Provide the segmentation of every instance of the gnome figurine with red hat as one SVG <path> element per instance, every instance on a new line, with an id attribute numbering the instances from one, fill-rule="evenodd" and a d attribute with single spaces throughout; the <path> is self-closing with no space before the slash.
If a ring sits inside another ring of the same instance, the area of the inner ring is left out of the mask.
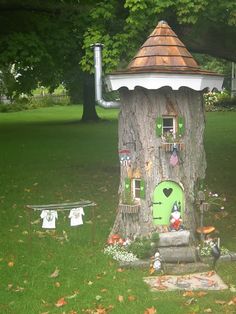
<path id="1" fill-rule="evenodd" d="M 173 206 L 171 215 L 170 216 L 170 223 L 169 230 L 172 231 L 178 231 L 183 230 L 181 214 L 181 206 L 179 201 L 178 205 L 176 201 Z"/>

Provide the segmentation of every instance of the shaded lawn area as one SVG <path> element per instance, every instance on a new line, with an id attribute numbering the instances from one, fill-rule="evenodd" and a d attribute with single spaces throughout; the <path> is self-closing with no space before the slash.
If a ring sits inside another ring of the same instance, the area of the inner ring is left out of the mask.
<path id="1" fill-rule="evenodd" d="M 30 111 L 4 114 L 0 114 L 0 177 L 1 181 L 0 192 L 0 313 L 28 314 L 49 313 L 98 313 L 95 309 L 105 307 L 110 313 L 144 313 L 146 308 L 156 307 L 158 313 L 203 313 L 207 309 L 212 309 L 212 313 L 235 313 L 236 306 L 227 304 L 236 294 L 230 291 L 218 292 L 208 292 L 207 295 L 190 302 L 188 297 L 184 297 L 182 292 L 160 293 L 151 293 L 142 280 L 143 276 L 147 276 L 149 271 L 136 269 L 121 271 L 118 264 L 102 254 L 105 241 L 114 222 L 119 178 L 119 163 L 117 151 L 117 117 L 118 111 L 98 109 L 99 115 L 107 120 L 102 122 L 85 124 L 79 122 L 82 112 L 81 106 L 54 107 Z M 235 231 L 236 213 L 235 209 L 236 165 L 236 113 L 208 113 L 205 143 L 208 163 L 207 174 L 207 182 L 210 189 L 227 197 L 226 208 L 228 215 L 221 219 L 216 219 L 214 210 L 209 213 L 207 220 L 218 227 L 224 246 L 236 251 Z M 41 221 L 37 222 L 40 213 L 26 209 L 26 204 L 39 204 L 77 201 L 81 199 L 87 199 L 98 203 L 95 208 L 89 207 L 85 208 L 84 225 L 77 228 L 69 227 L 68 212 L 60 213 L 55 234 L 42 234 Z M 227 284 L 236 285 L 236 263 L 225 263 L 218 266 L 218 272 Z M 65 297 L 67 304 L 58 309 L 55 304 L 60 297 Z M 49 277 L 57 267 L 59 275 L 53 279 Z M 221 304 L 215 300 L 227 301 Z"/>

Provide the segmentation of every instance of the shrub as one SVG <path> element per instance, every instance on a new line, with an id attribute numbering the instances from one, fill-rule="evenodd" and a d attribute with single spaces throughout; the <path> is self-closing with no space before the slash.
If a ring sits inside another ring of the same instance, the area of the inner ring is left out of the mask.
<path id="1" fill-rule="evenodd" d="M 232 111 L 236 110 L 236 97 L 232 98 L 231 98 L 230 94 L 226 91 L 221 91 L 223 92 L 213 92 L 205 93 L 204 96 L 204 102 L 206 111 Z"/>
<path id="2" fill-rule="evenodd" d="M 136 255 L 138 258 L 142 259 L 149 258 L 155 254 L 157 250 L 158 247 L 159 235 L 158 233 L 154 233 L 151 237 L 151 238 L 144 237 L 142 238 L 136 238 L 134 242 L 132 242 L 129 246 L 129 251 Z"/>
<path id="3" fill-rule="evenodd" d="M 15 112 L 19 111 L 35 109 L 45 107 L 51 107 L 55 105 L 58 105 L 65 106 L 69 105 L 69 98 L 66 96 L 59 96 L 47 95 L 49 96 L 39 97 L 29 97 L 25 96 L 15 99 L 12 103 L 8 104 L 0 104 L 0 112 L 4 113 L 7 112 Z"/>

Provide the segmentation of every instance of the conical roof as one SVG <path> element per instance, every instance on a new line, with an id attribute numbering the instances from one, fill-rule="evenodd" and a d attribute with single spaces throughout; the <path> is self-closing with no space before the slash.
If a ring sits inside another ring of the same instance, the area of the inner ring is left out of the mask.
<path id="1" fill-rule="evenodd" d="M 187 87 L 199 91 L 207 88 L 211 90 L 216 89 L 221 90 L 223 81 L 223 76 L 216 73 L 204 70 L 201 69 L 190 53 L 174 32 L 165 21 L 160 21 L 153 32 L 152 32 L 131 61 L 126 69 L 117 71 L 107 76 L 106 82 L 109 90 L 117 90 L 122 87 L 126 87 L 131 90 L 138 86 L 148 89 L 158 89 L 165 86 L 170 86 L 173 90 L 177 90 L 181 87 Z"/>
<path id="2" fill-rule="evenodd" d="M 185 46 L 179 39 L 175 33 L 165 21 L 160 21 L 154 30 L 149 36 L 148 38 L 141 47 L 128 66 L 127 70 L 132 71 L 165 72 L 174 72 L 178 71 L 189 72 L 198 72 L 200 68 L 197 63 L 192 56 Z"/>

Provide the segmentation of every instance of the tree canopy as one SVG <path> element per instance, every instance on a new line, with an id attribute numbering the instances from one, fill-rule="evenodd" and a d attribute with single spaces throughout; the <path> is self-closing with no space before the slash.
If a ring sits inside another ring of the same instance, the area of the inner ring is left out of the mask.
<path id="1" fill-rule="evenodd" d="M 221 1 L 217 0 L 105 0 L 96 2 L 89 0 L 50 0 L 46 1 L 34 0 L 0 0 L 0 65 L 1 75 L 8 83 L 8 91 L 29 92 L 39 84 L 49 87 L 53 90 L 61 81 L 66 86 L 73 102 L 82 97 L 82 89 L 91 89 L 91 79 L 88 73 L 93 73 L 93 57 L 90 45 L 96 42 L 102 42 L 105 46 L 103 53 L 104 68 L 106 72 L 122 67 L 130 60 L 140 45 L 160 20 L 165 19 L 186 45 L 190 51 L 204 53 L 236 62 L 236 41 L 236 5 L 235 0 Z M 84 97 L 90 96 L 91 92 L 83 92 Z"/>

